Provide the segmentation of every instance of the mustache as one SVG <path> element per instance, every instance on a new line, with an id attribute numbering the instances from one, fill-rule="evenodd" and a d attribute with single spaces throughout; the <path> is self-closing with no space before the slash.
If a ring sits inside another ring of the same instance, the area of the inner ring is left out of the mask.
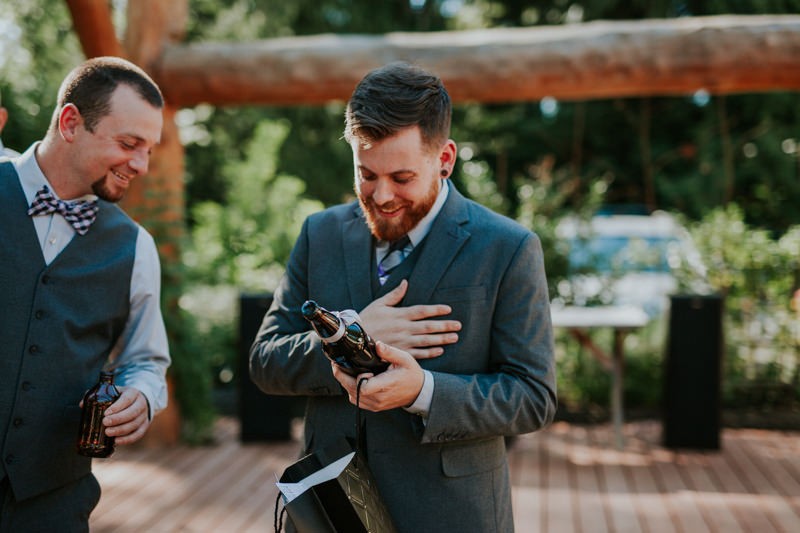
<path id="1" fill-rule="evenodd" d="M 403 207 L 407 207 L 411 203 L 405 202 L 398 202 L 394 201 L 382 204 L 378 204 L 371 198 L 366 198 L 366 205 L 374 209 L 379 209 L 385 211 L 393 211 Z"/>

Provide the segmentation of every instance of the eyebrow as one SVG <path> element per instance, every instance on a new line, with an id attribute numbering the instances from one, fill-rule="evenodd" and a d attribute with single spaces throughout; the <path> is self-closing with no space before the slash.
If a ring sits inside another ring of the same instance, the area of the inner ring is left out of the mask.
<path id="1" fill-rule="evenodd" d="M 414 170 L 410 169 L 400 169 L 389 173 L 390 176 L 395 176 L 405 174 L 410 174 L 415 175 L 418 173 Z M 363 165 L 357 165 L 360 170 L 366 171 L 372 174 L 379 175 L 378 173 L 367 167 Z"/>

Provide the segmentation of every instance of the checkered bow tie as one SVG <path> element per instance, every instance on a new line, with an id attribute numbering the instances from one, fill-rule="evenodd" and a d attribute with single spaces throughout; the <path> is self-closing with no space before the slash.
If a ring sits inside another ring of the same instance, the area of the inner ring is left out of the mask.
<path id="1" fill-rule="evenodd" d="M 56 198 L 49 189 L 46 184 L 37 193 L 28 211 L 28 215 L 33 216 L 48 215 L 56 212 L 62 215 L 72 226 L 79 235 L 83 235 L 87 233 L 91 225 L 95 220 L 99 207 L 96 200 L 92 201 L 81 201 L 67 202 Z"/>

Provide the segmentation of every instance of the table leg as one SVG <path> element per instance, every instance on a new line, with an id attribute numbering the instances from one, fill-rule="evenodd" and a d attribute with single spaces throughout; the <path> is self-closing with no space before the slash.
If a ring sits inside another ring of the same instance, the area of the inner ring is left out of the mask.
<path id="1" fill-rule="evenodd" d="M 611 413 L 612 417 L 615 445 L 617 449 L 621 450 L 624 448 L 623 427 L 624 420 L 623 413 L 624 408 L 623 403 L 624 345 L 624 341 L 627 331 L 619 328 L 614 328 L 614 339 L 612 367 Z"/>

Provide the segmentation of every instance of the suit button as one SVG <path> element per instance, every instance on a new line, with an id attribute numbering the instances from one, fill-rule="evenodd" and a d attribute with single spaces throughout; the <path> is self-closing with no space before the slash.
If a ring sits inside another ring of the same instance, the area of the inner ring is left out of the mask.
<path id="1" fill-rule="evenodd" d="M 22 383 L 22 389 L 23 391 L 27 391 L 31 390 L 32 386 L 31 383 L 26 381 Z"/>
<path id="2" fill-rule="evenodd" d="M 49 283 L 51 279 L 49 275 L 43 275 L 41 279 L 41 280 L 43 284 L 47 284 Z"/>
<path id="3" fill-rule="evenodd" d="M 42 319 L 44 316 L 44 311 L 42 310 L 37 310 L 35 313 L 35 318 L 38 319 Z"/>
<path id="4" fill-rule="evenodd" d="M 39 346 L 34 344 L 29 347 L 29 353 L 34 354 L 38 352 L 39 352 Z"/>
<path id="5" fill-rule="evenodd" d="M 22 426 L 23 422 L 24 421 L 20 418 L 15 418 L 13 422 L 14 427 L 18 427 Z"/>
<path id="6" fill-rule="evenodd" d="M 15 458 L 13 454 L 8 454 L 5 459 L 5 463 L 9 465 L 13 464 L 15 462 Z"/>

